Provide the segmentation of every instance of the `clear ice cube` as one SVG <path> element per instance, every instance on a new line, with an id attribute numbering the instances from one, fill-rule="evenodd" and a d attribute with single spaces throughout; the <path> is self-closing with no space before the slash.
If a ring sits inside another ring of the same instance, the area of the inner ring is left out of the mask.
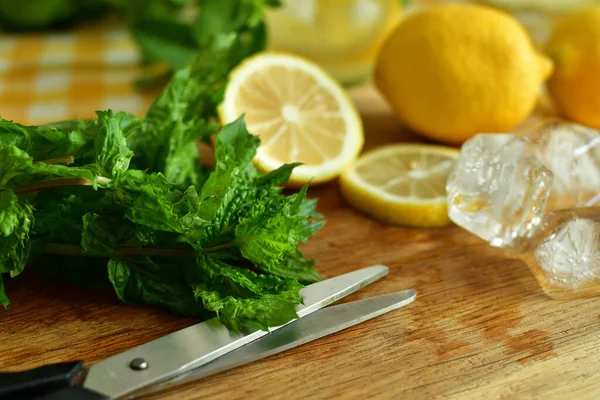
<path id="1" fill-rule="evenodd" d="M 600 295 L 600 209 L 589 207 L 547 213 L 535 238 L 532 239 L 531 247 L 528 252 L 521 256 L 530 268 L 547 294 L 556 298 L 586 297 Z"/>
<path id="2" fill-rule="evenodd" d="M 549 195 L 552 175 L 536 156 L 534 146 L 530 143 L 513 134 L 478 134 L 463 144 L 461 152 L 447 183 L 449 217 L 453 222 L 498 247 L 514 247 L 520 244 L 521 240 L 529 236 L 539 222 Z"/>
<path id="3" fill-rule="evenodd" d="M 553 173 L 553 182 L 551 192 L 551 196 L 547 205 L 548 210 L 595 205 L 600 199 L 600 138 L 600 132 L 581 125 L 570 123 L 551 121 L 533 132 L 524 136 L 524 139 L 532 143 L 536 157 Z"/>

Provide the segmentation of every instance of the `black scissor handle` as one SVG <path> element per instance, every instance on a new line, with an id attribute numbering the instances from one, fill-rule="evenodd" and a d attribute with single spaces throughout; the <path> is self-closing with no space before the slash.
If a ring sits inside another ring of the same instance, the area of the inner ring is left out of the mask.
<path id="1" fill-rule="evenodd" d="M 25 371 L 0 373 L 0 400 L 110 400 L 110 398 L 79 386 L 81 379 L 85 372 L 84 363 L 81 361 L 75 361 L 48 365 Z"/>

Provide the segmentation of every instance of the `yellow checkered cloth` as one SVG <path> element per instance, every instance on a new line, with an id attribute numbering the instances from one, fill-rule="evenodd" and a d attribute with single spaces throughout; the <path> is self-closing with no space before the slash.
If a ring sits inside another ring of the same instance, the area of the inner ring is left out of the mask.
<path id="1" fill-rule="evenodd" d="M 67 119 L 93 117 L 96 110 L 112 109 L 116 111 L 127 111 L 136 115 L 142 115 L 157 93 L 141 93 L 133 85 L 134 79 L 142 72 L 139 53 L 126 28 L 116 24 L 99 24 L 76 29 L 70 32 L 8 35 L 0 36 L 0 117 L 24 124 L 36 124 Z"/>

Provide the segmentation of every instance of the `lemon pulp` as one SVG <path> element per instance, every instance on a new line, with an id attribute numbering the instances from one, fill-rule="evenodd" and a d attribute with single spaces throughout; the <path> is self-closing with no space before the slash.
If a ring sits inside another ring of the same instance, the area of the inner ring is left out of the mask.
<path id="1" fill-rule="evenodd" d="M 418 144 L 399 144 L 383 146 L 367 153 L 354 162 L 343 174 L 340 181 L 342 193 L 348 202 L 356 208 L 386 223 L 418 227 L 433 227 L 447 225 L 450 221 L 447 214 L 446 185 L 447 178 L 459 153 L 457 149 L 441 146 Z"/>
<path id="2" fill-rule="evenodd" d="M 309 181 L 316 183 L 327 181 L 339 175 L 348 163 L 356 158 L 363 144 L 363 132 L 362 123 L 354 105 L 337 82 L 316 65 L 301 58 L 285 54 L 267 52 L 247 59 L 232 72 L 220 110 L 223 123 L 231 122 L 243 114 L 250 133 L 260 135 L 261 143 L 254 161 L 261 170 L 270 171 L 286 163 L 300 162 L 304 164 L 295 169 L 291 179 L 291 184 L 303 184 Z"/>

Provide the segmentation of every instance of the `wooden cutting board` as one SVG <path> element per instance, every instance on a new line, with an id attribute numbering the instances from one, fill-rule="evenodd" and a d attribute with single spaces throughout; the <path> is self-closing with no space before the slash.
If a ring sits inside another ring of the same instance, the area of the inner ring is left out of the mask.
<path id="1" fill-rule="evenodd" d="M 389 276 L 348 297 L 349 301 L 413 287 L 418 291 L 417 300 L 407 307 L 284 353 L 151 397 L 155 399 L 340 398 L 391 398 L 424 399 L 434 398 L 487 399 L 539 398 L 550 399 L 600 399 L 600 298 L 556 302 L 545 295 L 524 263 L 505 258 L 502 253 L 456 227 L 440 229 L 408 229 L 383 225 L 351 209 L 341 198 L 336 182 L 311 190 L 310 195 L 320 197 L 319 209 L 328 220 L 327 226 L 305 246 L 306 255 L 319 261 L 318 270 L 327 278 L 376 263 L 390 266 Z M 13 302 L 7 311 L 0 311 L 0 370 L 17 370 L 54 362 L 82 359 L 89 364 L 195 323 L 195 319 L 173 316 L 160 309 L 119 304 L 113 293 L 83 290 L 66 284 L 51 283 L 26 272 L 22 277 L 7 282 L 7 290 Z M 400 127 L 371 86 L 351 91 L 364 119 L 368 148 L 389 142 L 421 140 Z"/>

